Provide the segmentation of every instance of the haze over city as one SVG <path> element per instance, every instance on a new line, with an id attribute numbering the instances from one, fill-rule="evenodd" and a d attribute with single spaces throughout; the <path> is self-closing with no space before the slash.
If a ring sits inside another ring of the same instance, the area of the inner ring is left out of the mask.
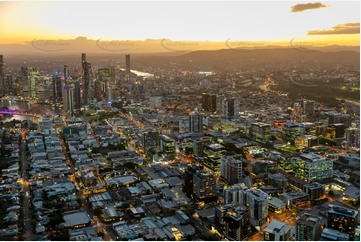
<path id="1" fill-rule="evenodd" d="M 360 1 L 208 1 L 48 1 L 0 2 L 0 240 L 17 241 L 100 241 L 127 240 L 150 241 L 191 241 L 195 240 L 218 241 L 360 241 Z"/>

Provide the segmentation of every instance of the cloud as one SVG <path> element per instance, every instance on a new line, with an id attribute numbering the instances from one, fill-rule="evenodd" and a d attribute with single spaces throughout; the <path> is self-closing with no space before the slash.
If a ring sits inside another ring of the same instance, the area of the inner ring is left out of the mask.
<path id="1" fill-rule="evenodd" d="M 317 2 L 313 3 L 309 3 L 301 4 L 297 4 L 291 7 L 291 12 L 302 12 L 306 10 L 309 10 L 323 8 L 327 7 L 327 5 L 325 5 L 320 2 Z"/>
<path id="2" fill-rule="evenodd" d="M 358 22 L 354 23 L 351 23 L 339 24 L 332 27 L 332 29 L 328 30 L 310 30 L 306 33 L 309 35 L 324 35 L 343 34 L 359 34 L 360 32 L 360 23 Z"/>

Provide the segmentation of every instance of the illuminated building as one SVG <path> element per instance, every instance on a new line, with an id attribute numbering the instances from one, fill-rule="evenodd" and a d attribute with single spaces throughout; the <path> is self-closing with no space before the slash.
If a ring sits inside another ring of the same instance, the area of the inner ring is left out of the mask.
<path id="1" fill-rule="evenodd" d="M 193 155 L 196 157 L 203 157 L 204 153 L 204 146 L 211 143 L 213 138 L 209 137 L 204 136 L 206 137 L 202 137 L 199 139 L 194 139 L 193 142 Z"/>
<path id="2" fill-rule="evenodd" d="M 220 165 L 220 160 L 226 153 L 225 147 L 217 143 L 212 143 L 214 144 L 208 144 L 204 145 L 203 153 L 204 159 L 203 164 L 213 171 L 219 171 Z"/>
<path id="3" fill-rule="evenodd" d="M 97 99 L 98 100 L 109 101 L 107 102 L 112 101 L 112 89 L 116 86 L 115 69 L 114 67 L 111 67 L 107 68 L 101 68 L 97 70 L 96 75 L 96 79 L 95 83 L 94 94 Z"/>
<path id="4" fill-rule="evenodd" d="M 259 142 L 266 142 L 270 140 L 270 137 L 271 125 L 269 124 L 258 122 L 256 123 L 252 123 L 251 128 L 251 134 L 252 138 Z"/>
<path id="5" fill-rule="evenodd" d="M 360 130 L 357 128 L 349 128 L 347 129 L 346 130 L 346 147 L 349 148 L 360 148 Z"/>
<path id="6" fill-rule="evenodd" d="M 197 109 L 189 114 L 189 131 L 192 133 L 202 132 L 203 130 L 203 117 L 198 111 Z"/>
<path id="7" fill-rule="evenodd" d="M 242 161 L 240 160 L 236 160 L 234 157 L 230 156 L 222 156 L 220 160 L 220 171 L 221 177 L 222 177 L 231 185 L 238 183 L 239 183 L 243 173 L 242 172 Z"/>
<path id="8" fill-rule="evenodd" d="M 225 188 L 223 193 L 224 195 L 224 204 L 227 204 L 236 203 L 240 205 L 245 205 L 246 203 L 246 193 L 248 189 L 244 184 L 239 184 L 236 184 L 228 188 Z"/>
<path id="9" fill-rule="evenodd" d="M 164 153 L 170 154 L 175 152 L 175 143 L 174 139 L 173 139 L 166 135 L 161 135 L 160 138 L 160 151 Z"/>
<path id="10" fill-rule="evenodd" d="M 305 131 L 305 130 L 302 124 L 288 123 L 286 123 L 283 127 L 284 136 L 284 140 L 290 142 L 294 142 L 297 137 L 304 135 Z"/>
<path id="11" fill-rule="evenodd" d="M 28 73 L 29 91 L 30 98 L 36 98 L 37 85 L 38 85 L 40 75 L 39 70 L 38 70 L 34 68 L 29 68 Z"/>
<path id="12" fill-rule="evenodd" d="M 250 212 L 248 208 L 244 206 L 240 206 L 239 204 L 228 204 L 226 205 L 216 206 L 215 211 L 215 226 L 219 232 L 223 233 L 228 240 L 241 241 L 252 232 L 251 228 L 250 219 Z"/>
<path id="13" fill-rule="evenodd" d="M 63 91 L 62 89 L 63 101 L 63 111 L 66 113 L 70 113 L 72 116 L 74 112 L 74 84 L 67 82 L 64 86 Z"/>
<path id="14" fill-rule="evenodd" d="M 0 78 L 1 92 L 2 96 L 5 96 L 6 93 L 5 88 L 5 77 L 4 64 L 3 55 L 0 55 Z"/>
<path id="15" fill-rule="evenodd" d="M 251 219 L 250 220 L 252 225 L 255 226 L 261 226 L 266 222 L 268 213 L 268 201 L 267 197 L 269 195 L 260 190 L 252 189 L 247 191 L 247 203 L 250 210 L 250 215 Z"/>
<path id="16" fill-rule="evenodd" d="M 294 141 L 297 148 L 302 148 L 309 147 L 318 146 L 318 138 L 317 136 L 309 135 L 304 135 L 296 137 L 295 137 Z"/>
<path id="17" fill-rule="evenodd" d="M 311 181 L 319 179 L 329 178 L 333 178 L 333 160 L 324 158 L 324 157 L 317 155 L 313 153 L 305 153 L 297 157 L 292 157 L 291 160 L 292 169 L 296 174 L 296 176 L 307 181 Z"/>
<path id="18" fill-rule="evenodd" d="M 204 93 L 203 92 L 201 101 L 202 105 L 202 109 L 206 110 L 204 111 L 212 112 L 212 113 L 216 111 L 217 97 L 215 94 L 208 94 Z"/>
<path id="19" fill-rule="evenodd" d="M 196 199 L 199 200 L 205 200 L 212 199 L 216 198 L 216 177 L 209 173 L 208 173 L 201 171 L 196 171 L 196 172 L 193 176 L 193 193 Z"/>
<path id="20" fill-rule="evenodd" d="M 264 241 L 290 241 L 292 237 L 292 226 L 289 225 L 275 220 L 272 220 L 270 224 L 264 229 Z"/>
<path id="21" fill-rule="evenodd" d="M 297 219 L 296 224 L 296 241 L 318 241 L 321 235 L 321 225 L 322 225 L 321 221 L 321 217 L 319 217 L 313 216 L 307 213 L 305 213 Z"/>
<path id="22" fill-rule="evenodd" d="M 344 207 L 334 206 L 329 209 L 328 213 L 327 222 L 327 227 L 333 229 L 343 232 L 348 234 L 351 241 L 353 241 L 355 237 L 357 222 L 358 211 Z"/>
<path id="23" fill-rule="evenodd" d="M 308 100 L 304 100 L 302 103 L 302 111 L 304 115 L 310 115 L 315 113 L 315 102 L 313 101 Z"/>

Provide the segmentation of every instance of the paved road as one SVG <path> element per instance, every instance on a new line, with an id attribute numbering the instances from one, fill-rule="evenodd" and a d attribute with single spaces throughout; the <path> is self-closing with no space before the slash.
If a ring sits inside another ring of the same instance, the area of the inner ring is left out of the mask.
<path id="1" fill-rule="evenodd" d="M 33 233 L 33 229 L 31 225 L 30 206 L 31 198 L 30 194 L 30 190 L 27 171 L 28 161 L 27 163 L 26 144 L 26 132 L 22 130 L 21 135 L 21 156 L 20 156 L 22 163 L 22 175 L 21 173 L 22 181 L 22 188 L 24 197 L 22 207 L 24 214 L 24 222 L 25 236 L 25 240 L 30 241 L 34 241 L 36 238 L 35 234 Z"/>

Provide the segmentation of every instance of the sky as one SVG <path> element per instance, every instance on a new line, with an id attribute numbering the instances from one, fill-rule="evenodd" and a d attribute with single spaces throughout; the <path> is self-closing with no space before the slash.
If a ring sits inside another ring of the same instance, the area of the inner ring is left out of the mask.
<path id="1" fill-rule="evenodd" d="M 178 40 L 213 41 L 237 40 L 258 41 L 266 41 L 276 43 L 287 42 L 291 39 L 314 41 L 314 43 L 353 45 L 359 45 L 360 2 L 356 1 L 351 2 L 341 1 L 335 2 L 323 1 L 319 2 L 311 1 L 258 1 L 226 2 L 204 1 L 198 2 L 132 1 L 102 2 L 98 1 L 90 2 L 62 2 L 58 1 L 44 2 L 23 2 L 0 2 L 0 44 L 21 43 L 37 39 L 73 39 L 79 36 L 83 36 L 91 39 L 120 40 L 169 39 Z"/>

